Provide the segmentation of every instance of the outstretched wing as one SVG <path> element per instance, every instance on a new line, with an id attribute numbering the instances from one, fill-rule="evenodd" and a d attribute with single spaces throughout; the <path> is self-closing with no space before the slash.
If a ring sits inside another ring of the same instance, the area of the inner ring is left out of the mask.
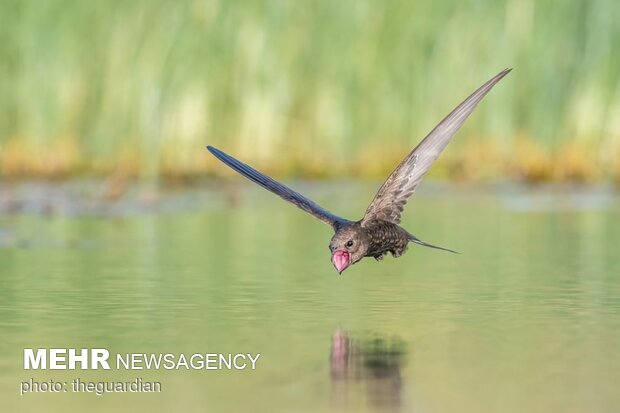
<path id="1" fill-rule="evenodd" d="M 351 222 L 329 212 L 307 198 L 264 174 L 243 163 L 229 155 L 211 146 L 207 146 L 208 150 L 221 161 L 250 180 L 270 191 L 324 222 L 330 225 L 336 230 L 339 226 Z"/>
<path id="2" fill-rule="evenodd" d="M 381 220 L 397 224 L 401 222 L 401 214 L 407 201 L 439 155 L 485 95 L 505 76 L 509 73 L 511 69 L 505 69 L 480 87 L 459 105 L 432 130 L 395 169 L 382 186 L 369 206 L 362 221 L 362 224 L 376 220 Z"/>

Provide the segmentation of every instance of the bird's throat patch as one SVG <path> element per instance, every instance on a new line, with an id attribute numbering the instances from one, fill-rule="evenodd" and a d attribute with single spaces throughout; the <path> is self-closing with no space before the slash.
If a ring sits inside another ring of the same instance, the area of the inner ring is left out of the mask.
<path id="1" fill-rule="evenodd" d="M 332 263 L 339 273 L 340 273 L 350 265 L 350 254 L 346 251 L 339 250 L 334 252 L 332 256 Z"/>

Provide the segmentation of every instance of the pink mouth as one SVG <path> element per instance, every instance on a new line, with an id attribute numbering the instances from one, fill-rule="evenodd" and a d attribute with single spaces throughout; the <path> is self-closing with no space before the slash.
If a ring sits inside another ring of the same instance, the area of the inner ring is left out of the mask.
<path id="1" fill-rule="evenodd" d="M 332 258 L 332 263 L 339 273 L 341 273 L 349 266 L 351 262 L 349 253 L 346 251 L 338 250 L 333 253 Z"/>

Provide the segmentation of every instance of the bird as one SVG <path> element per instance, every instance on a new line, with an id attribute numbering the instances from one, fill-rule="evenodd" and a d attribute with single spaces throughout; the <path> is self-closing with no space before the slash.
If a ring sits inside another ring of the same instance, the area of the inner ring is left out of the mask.
<path id="1" fill-rule="evenodd" d="M 453 250 L 424 242 L 400 226 L 402 213 L 409 198 L 414 192 L 434 162 L 478 104 L 491 89 L 513 69 L 508 68 L 500 72 L 477 89 L 453 110 L 399 163 L 380 188 L 360 220 L 354 221 L 343 218 L 330 212 L 299 193 L 220 150 L 208 144 L 207 149 L 217 158 L 225 164 L 248 179 L 277 195 L 332 227 L 334 232 L 329 244 L 332 264 L 339 274 L 366 257 L 373 257 L 378 261 L 389 253 L 396 258 L 401 256 L 407 249 L 410 242 L 418 245 L 456 253 Z"/>

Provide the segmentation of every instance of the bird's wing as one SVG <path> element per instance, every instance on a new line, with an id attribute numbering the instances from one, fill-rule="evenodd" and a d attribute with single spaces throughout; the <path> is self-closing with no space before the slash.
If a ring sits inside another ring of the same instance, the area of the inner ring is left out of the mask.
<path id="1" fill-rule="evenodd" d="M 336 230 L 339 226 L 351 222 L 335 215 L 324 209 L 309 199 L 262 173 L 243 163 L 229 155 L 211 146 L 207 146 L 208 150 L 221 161 L 245 177 L 305 211 L 322 221 L 330 225 Z"/>
<path id="2" fill-rule="evenodd" d="M 366 211 L 362 224 L 378 220 L 399 224 L 401 220 L 401 214 L 407 201 L 441 152 L 477 105 L 496 83 L 509 73 L 511 69 L 505 69 L 484 84 L 474 92 L 458 106 L 435 127 L 396 168 L 381 187 Z"/>

